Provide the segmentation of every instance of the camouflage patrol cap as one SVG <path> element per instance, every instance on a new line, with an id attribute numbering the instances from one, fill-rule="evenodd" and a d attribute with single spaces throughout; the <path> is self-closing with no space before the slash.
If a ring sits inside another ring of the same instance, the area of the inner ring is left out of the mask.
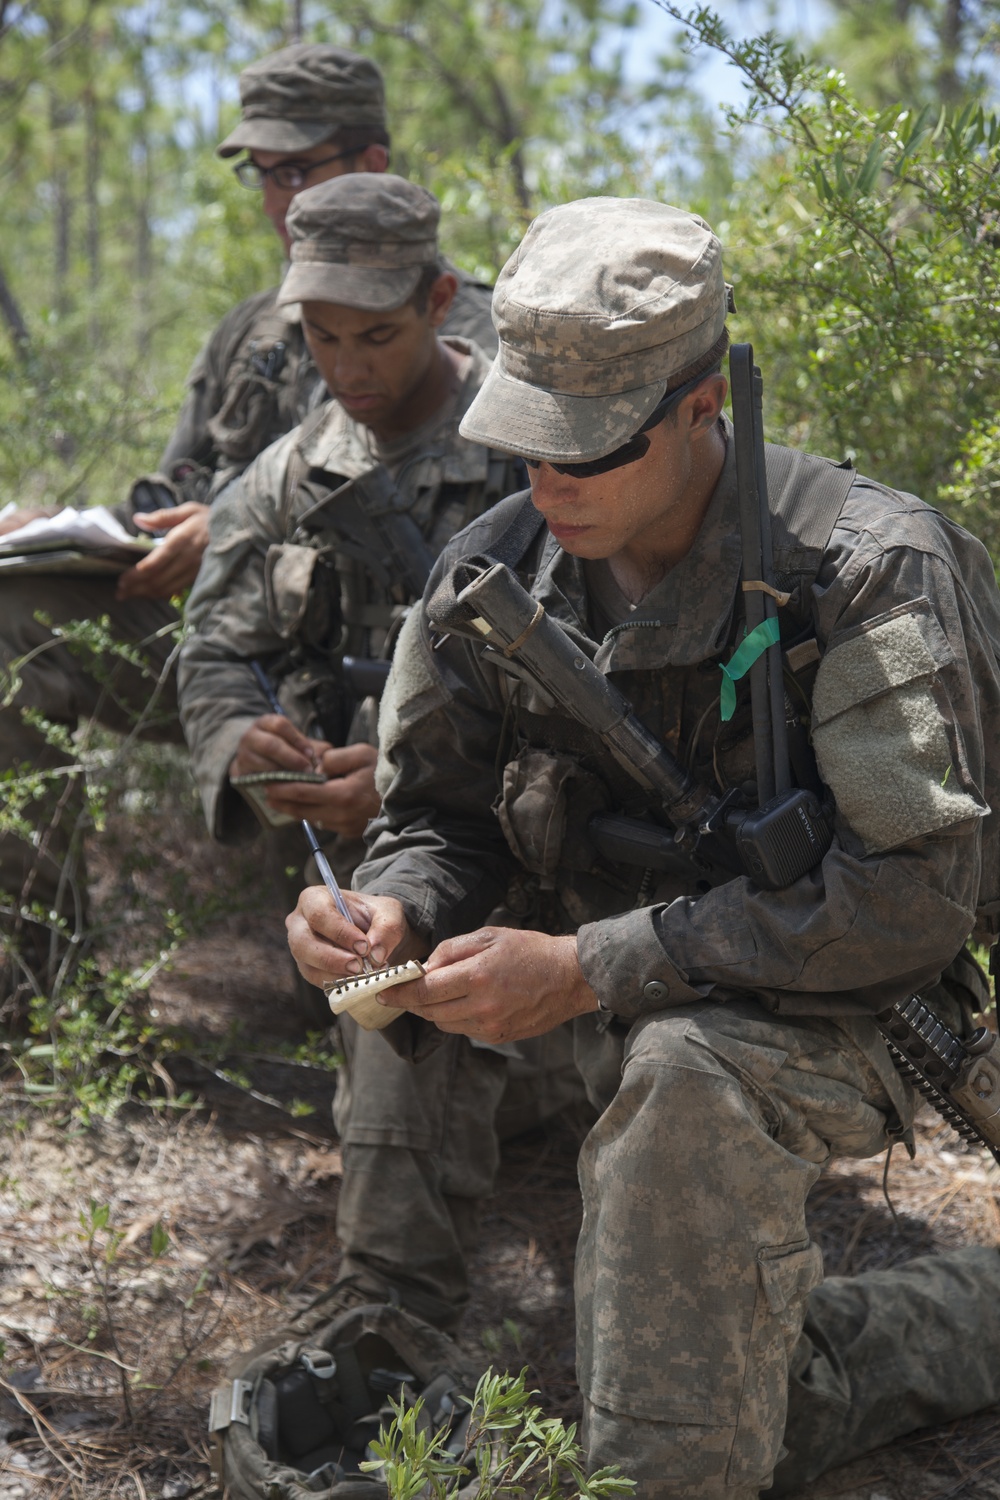
<path id="1" fill-rule="evenodd" d="M 242 121 L 216 149 L 220 157 L 231 157 L 245 148 L 287 153 L 307 149 L 332 138 L 341 127 L 370 126 L 386 129 L 385 96 L 382 76 L 374 61 L 330 44 L 297 44 L 278 51 L 247 67 L 240 75 Z"/>
<path id="2" fill-rule="evenodd" d="M 634 435 L 659 402 L 671 378 L 709 350 L 724 330 L 728 303 L 720 243 L 703 219 L 664 204 L 642 199 L 589 198 L 553 208 L 536 218 L 498 278 L 491 307 L 500 342 L 498 355 L 485 382 L 461 424 L 462 435 L 476 442 L 552 462 L 585 462 L 605 456 Z"/>
<path id="3" fill-rule="evenodd" d="M 437 228 L 441 209 L 435 197 L 422 187 L 389 173 L 353 173 L 326 181 L 295 196 L 285 222 L 291 239 L 291 264 L 279 293 L 279 304 L 317 300 L 377 311 L 399 307 L 416 291 L 423 269 L 438 259 Z"/>

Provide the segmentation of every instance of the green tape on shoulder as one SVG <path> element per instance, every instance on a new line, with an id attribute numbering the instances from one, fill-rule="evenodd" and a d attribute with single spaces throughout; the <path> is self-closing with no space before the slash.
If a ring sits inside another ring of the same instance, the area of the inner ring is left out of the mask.
<path id="1" fill-rule="evenodd" d="M 728 663 L 720 664 L 723 677 L 720 693 L 720 712 L 723 723 L 730 720 L 736 708 L 735 683 L 742 678 L 764 652 L 780 638 L 778 618 L 767 618 L 744 638 Z"/>

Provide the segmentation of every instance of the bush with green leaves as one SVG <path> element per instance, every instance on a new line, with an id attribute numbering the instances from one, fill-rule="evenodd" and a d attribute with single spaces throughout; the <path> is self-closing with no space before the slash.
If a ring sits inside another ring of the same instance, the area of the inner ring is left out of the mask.
<path id="1" fill-rule="evenodd" d="M 377 1459 L 364 1462 L 361 1468 L 378 1473 L 386 1483 L 390 1500 L 455 1500 L 466 1481 L 475 1475 L 477 1500 L 498 1500 L 502 1496 L 520 1496 L 527 1500 L 604 1500 L 632 1493 L 634 1481 L 623 1476 L 617 1466 L 604 1467 L 588 1475 L 574 1424 L 567 1427 L 561 1419 L 548 1417 L 531 1398 L 539 1393 L 527 1390 L 525 1368 L 519 1375 L 486 1373 L 476 1387 L 464 1447 L 458 1455 L 449 1450 L 447 1430 L 429 1431 L 419 1398 L 411 1407 L 392 1402 L 396 1417 L 371 1445 Z"/>
<path id="2" fill-rule="evenodd" d="M 732 148 L 739 161 L 738 179 L 728 221 L 720 223 L 741 315 L 732 324 L 738 337 L 752 336 L 765 372 L 766 425 L 777 438 L 837 457 L 847 454 L 878 479 L 955 507 L 993 542 L 999 537 L 995 506 L 984 484 L 996 446 L 995 397 L 1000 357 L 1000 117 L 979 103 L 875 107 L 864 104 L 841 71 L 806 58 L 775 32 L 737 41 L 717 14 L 704 6 L 687 12 L 669 0 L 656 2 L 683 26 L 693 46 L 710 48 L 727 57 L 742 79 L 744 100 L 726 111 Z"/>
<path id="3" fill-rule="evenodd" d="M 205 933 L 219 918 L 259 903 L 259 882 L 240 878 L 215 890 L 192 880 L 190 853 L 209 842 L 185 751 L 141 738 L 157 721 L 163 684 L 134 647 L 115 639 L 105 618 L 60 625 L 37 652 L 64 645 L 82 660 L 91 676 L 113 693 L 115 665 L 123 661 L 146 672 L 150 695 L 126 734 L 114 734 L 88 719 L 73 732 L 30 709 L 21 710 L 54 753 L 42 764 L 19 766 L 0 775 L 0 833 L 42 850 L 53 819 L 68 815 L 74 823 L 61 876 L 68 896 L 59 913 L 18 892 L 0 892 L 0 1078 L 9 1090 L 86 1124 L 129 1103 L 182 1110 L 199 1107 L 193 1095 L 173 1087 L 163 1062 L 180 1050 L 219 1070 L 238 1087 L 250 1087 L 221 1064 L 234 1050 L 250 1055 L 256 1046 L 234 1031 L 197 1035 L 163 1021 L 149 1002 L 150 986 L 173 961 L 182 942 Z M 106 839 L 105 867 L 112 880 L 97 911 L 88 906 L 80 857 L 83 840 Z M 333 1069 L 341 1060 L 322 1033 L 310 1032 L 301 1043 L 270 1044 L 291 1062 Z M 0 670 L 0 706 L 14 711 L 25 657 Z M 43 965 L 35 943 L 22 941 L 28 927 L 45 934 L 55 961 Z M 311 1106 L 294 1102 L 287 1108 L 294 1118 L 312 1113 Z"/>

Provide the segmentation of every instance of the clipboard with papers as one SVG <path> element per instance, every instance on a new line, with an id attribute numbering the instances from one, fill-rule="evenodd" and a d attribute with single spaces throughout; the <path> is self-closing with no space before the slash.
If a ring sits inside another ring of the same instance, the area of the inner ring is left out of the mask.
<path id="1" fill-rule="evenodd" d="M 158 539 L 150 536 L 132 536 L 106 507 L 97 506 L 79 510 L 68 506 L 52 517 L 35 520 L 0 537 L 0 574 L 43 574 L 114 577 L 135 564 L 157 545 Z M 12 505 L 0 510 L 0 520 L 17 508 Z"/>

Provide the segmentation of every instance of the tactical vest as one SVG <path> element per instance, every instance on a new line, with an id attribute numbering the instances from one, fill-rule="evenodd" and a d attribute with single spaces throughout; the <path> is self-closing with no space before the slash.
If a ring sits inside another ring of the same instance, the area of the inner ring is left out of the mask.
<path id="1" fill-rule="evenodd" d="M 270 621 L 288 645 L 286 669 L 311 699 L 321 726 L 334 743 L 344 743 L 356 705 L 355 696 L 345 687 L 341 663 L 346 656 L 368 660 L 387 659 L 405 615 L 421 595 L 437 556 L 453 535 L 518 486 L 517 463 L 508 456 L 489 450 L 485 479 L 455 484 L 444 480 L 441 463 L 432 454 L 416 494 L 404 495 L 381 464 L 352 480 L 311 465 L 303 455 L 328 416 L 323 407 L 306 417 L 286 470 L 281 506 L 290 519 L 286 542 L 270 547 L 265 562 L 265 588 Z"/>
<path id="2" fill-rule="evenodd" d="M 273 303 L 253 319 L 226 363 L 226 372 L 219 410 L 207 421 L 207 428 L 222 457 L 216 468 L 243 468 L 264 449 L 294 427 L 320 391 L 321 381 L 309 358 L 299 324 L 290 323 Z"/>
<path id="3" fill-rule="evenodd" d="M 819 783 L 808 739 L 813 687 L 821 652 L 812 624 L 810 594 L 845 502 L 857 476 L 849 465 L 839 466 L 823 459 L 767 444 L 765 448 L 773 534 L 775 585 L 784 594 L 779 610 L 787 682 L 793 682 L 801 710 L 798 743 L 790 746 L 798 785 Z M 560 852 L 552 847 L 526 847 L 523 829 L 512 828 L 511 805 L 522 795 L 527 806 L 557 796 L 577 795 L 577 804 L 564 803 L 563 814 L 536 820 L 549 836 L 561 827 L 569 846 L 565 852 L 578 870 L 591 856 L 579 848 L 578 829 L 592 812 L 603 810 L 594 787 L 573 788 L 574 760 L 582 751 L 599 769 L 608 791 L 604 806 L 641 815 L 644 798 L 628 776 L 582 727 L 560 718 L 520 713 L 514 708 L 531 741 L 547 744 L 555 753 L 550 766 L 537 761 L 525 775 L 507 765 L 498 813 L 509 843 L 523 865 L 551 882 Z M 985 754 L 985 785 L 981 790 L 992 812 L 984 819 L 976 936 L 983 941 L 1000 933 L 1000 803 L 1000 634 L 983 612 L 980 617 L 984 635 L 991 641 L 996 669 L 988 683 L 980 684 Z M 523 575 L 531 570 L 543 521 L 527 497 L 515 497 L 497 509 L 492 535 L 481 550 Z M 744 631 L 743 613 L 737 608 L 728 643 L 714 666 L 728 659 Z M 730 736 L 747 740 L 750 732 L 748 709 L 736 714 Z M 636 903 L 652 898 L 648 882 L 633 893 Z M 944 529 L 952 524 L 929 507 L 920 507 Z M 891 493 L 866 478 L 866 487 Z"/>

